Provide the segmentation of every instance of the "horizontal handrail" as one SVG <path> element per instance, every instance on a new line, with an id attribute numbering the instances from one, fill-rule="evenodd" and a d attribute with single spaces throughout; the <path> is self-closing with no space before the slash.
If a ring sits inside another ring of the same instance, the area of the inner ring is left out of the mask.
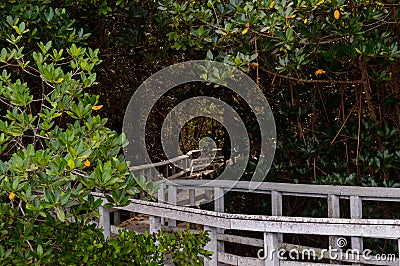
<path id="1" fill-rule="evenodd" d="M 141 165 L 129 167 L 130 172 L 131 171 L 135 171 L 148 169 L 156 167 L 163 166 L 179 161 L 184 159 L 189 158 L 189 155 L 182 155 L 171 159 L 159 162 L 148 164 Z"/>
<path id="2" fill-rule="evenodd" d="M 297 184 L 285 183 L 263 182 L 238 181 L 224 180 L 175 180 L 172 182 L 164 179 L 160 181 L 168 185 L 176 186 L 188 189 L 204 188 L 213 189 L 216 187 L 226 189 L 232 191 L 240 191 L 249 192 L 249 188 L 255 188 L 251 193 L 258 193 L 269 194 L 273 191 L 281 192 L 283 195 L 296 196 L 319 197 L 326 197 L 329 195 L 335 195 L 345 199 L 351 196 L 359 196 L 366 200 L 375 200 L 400 201 L 400 188 L 370 187 L 348 186 L 323 185 L 309 184 Z"/>
<path id="3" fill-rule="evenodd" d="M 253 215 L 224 213 L 179 206 L 162 203 L 152 202 L 135 199 L 130 199 L 130 204 L 122 207 L 113 207 L 116 209 L 142 213 L 147 215 L 172 219 L 214 227 L 225 229 L 253 231 L 273 233 L 310 234 L 333 236 L 353 236 L 379 238 L 396 239 L 400 239 L 400 220 L 372 219 L 323 218 L 303 217 L 273 216 Z M 101 199 L 104 205 L 107 201 L 103 194 L 94 192 L 95 199 Z"/>
<path id="4" fill-rule="evenodd" d="M 185 154 L 177 157 L 162 161 L 159 162 L 146 164 L 134 166 L 129 167 L 129 170 L 132 171 L 136 171 L 150 169 L 156 167 L 164 166 L 181 160 L 189 158 L 194 154 L 197 153 L 202 152 L 202 150 L 191 150 Z M 215 152 L 217 151 L 220 151 L 222 149 L 214 149 L 210 150 Z"/>

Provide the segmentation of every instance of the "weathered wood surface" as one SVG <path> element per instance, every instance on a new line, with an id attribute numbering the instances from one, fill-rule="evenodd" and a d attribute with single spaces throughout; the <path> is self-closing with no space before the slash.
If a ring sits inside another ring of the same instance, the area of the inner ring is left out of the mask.
<path id="1" fill-rule="evenodd" d="M 222 213 L 179 206 L 174 206 L 168 204 L 131 199 L 129 205 L 122 207 L 115 207 L 115 209 L 119 209 L 146 214 L 152 216 L 161 216 L 170 219 L 183 221 L 200 224 L 207 226 L 227 229 L 279 233 L 303 234 L 320 235 L 353 236 L 379 238 L 396 239 L 400 239 L 400 220 L 366 219 L 315 218 L 305 217 L 269 216 Z M 101 198 L 105 204 L 107 202 L 104 196 L 99 193 L 93 193 L 96 199 Z"/>

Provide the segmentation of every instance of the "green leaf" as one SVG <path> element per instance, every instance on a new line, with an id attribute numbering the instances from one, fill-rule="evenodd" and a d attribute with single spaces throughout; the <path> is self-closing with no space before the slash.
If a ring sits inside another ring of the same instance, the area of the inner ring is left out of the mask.
<path id="1" fill-rule="evenodd" d="M 209 50 L 207 53 L 207 59 L 209 60 L 213 60 L 214 58 L 212 52 Z"/>
<path id="2" fill-rule="evenodd" d="M 292 42 L 294 39 L 294 33 L 292 28 L 290 27 L 289 26 L 286 30 L 286 38 L 288 42 Z"/>
<path id="3" fill-rule="evenodd" d="M 56 211 L 57 217 L 61 222 L 64 222 L 65 220 L 65 211 L 64 213 L 63 209 L 59 208 L 58 207 Z"/>
<path id="4" fill-rule="evenodd" d="M 73 170 L 75 167 L 75 161 L 73 159 L 69 159 L 67 162 L 68 167 L 69 165 L 70 170 Z"/>
<path id="5" fill-rule="evenodd" d="M 43 253 L 43 247 L 39 244 L 37 248 L 37 253 L 39 257 L 42 257 Z"/>
<path id="6" fill-rule="evenodd" d="M 55 202 L 55 196 L 51 190 L 49 189 L 45 189 L 45 197 L 46 199 L 50 204 L 54 204 Z"/>

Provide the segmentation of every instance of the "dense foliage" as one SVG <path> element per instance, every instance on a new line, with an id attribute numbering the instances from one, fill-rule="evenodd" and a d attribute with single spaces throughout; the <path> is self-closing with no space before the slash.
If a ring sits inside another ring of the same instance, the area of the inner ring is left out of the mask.
<path id="1" fill-rule="evenodd" d="M 105 240 L 100 229 L 91 224 L 99 216 L 98 209 L 102 200 L 95 200 L 90 193 L 96 191 L 110 193 L 108 206 L 126 204 L 131 197 L 137 197 L 139 193 L 152 197 L 157 188 L 143 179 L 136 178 L 129 172 L 127 163 L 121 153 L 121 148 L 128 144 L 124 134 L 119 134 L 106 126 L 107 120 L 98 114 L 104 105 L 99 97 L 88 93 L 87 89 L 96 83 L 95 67 L 100 64 L 99 51 L 85 46 L 90 34 L 76 26 L 68 11 L 68 3 L 63 7 L 52 7 L 49 1 L 6 1 L 1 3 L 0 32 L 0 179 L 0 265 L 48 265 L 52 264 L 65 265 L 153 265 L 161 265 L 167 254 L 172 256 L 171 260 L 180 265 L 200 264 L 198 254 L 208 255 L 203 248 L 208 240 L 207 234 L 194 235 L 188 231 L 177 235 L 164 233 L 137 235 L 131 232 L 122 233 L 118 238 Z"/>
<path id="2" fill-rule="evenodd" d="M 125 2 L 125 8 L 113 7 L 113 16 L 101 19 L 95 35 L 105 49 L 106 55 L 102 58 L 110 64 L 100 66 L 104 75 L 98 76 L 104 85 L 94 85 L 95 90 L 109 99 L 107 114 L 112 120 L 117 130 L 121 127 L 121 115 L 128 102 L 121 95 L 131 95 L 140 82 L 162 67 L 181 61 L 206 58 L 208 50 L 213 54 L 213 58 L 235 66 L 249 73 L 263 90 L 274 112 L 279 139 L 274 165 L 267 179 L 276 181 L 375 186 L 398 186 L 399 154 L 400 149 L 399 134 L 399 50 L 398 45 L 399 25 L 399 5 L 396 0 L 376 1 L 359 0 L 273 1 L 223 1 L 219 0 L 199 1 L 171 1 L 163 0 L 156 3 L 151 1 L 137 2 Z M 253 163 L 257 160 L 257 149 L 259 138 L 256 121 L 239 97 L 222 88 L 204 87 L 194 89 L 189 86 L 175 90 L 163 98 L 155 109 L 152 124 L 161 123 L 170 109 L 185 99 L 202 94 L 216 97 L 230 103 L 247 123 L 252 145 L 253 162 L 248 166 L 251 173 Z M 221 143 L 228 137 L 216 122 L 200 118 L 189 123 L 182 133 L 182 145 L 186 151 L 197 147 L 198 140 L 205 136 L 212 137 Z M 162 151 L 157 133 L 158 126 L 149 128 L 149 150 L 162 159 Z M 109 85 L 115 88 L 111 93 L 108 89 Z"/>
<path id="3" fill-rule="evenodd" d="M 58 265 L 164 265 L 164 262 L 173 263 L 176 265 L 203 265 L 202 260 L 197 256 L 200 254 L 207 256 L 211 253 L 202 248 L 209 239 L 205 233 L 198 235 L 190 232 L 189 230 L 181 231 L 176 234 L 161 232 L 154 234 L 137 234 L 133 231 L 120 231 L 120 234 L 116 237 L 104 239 L 102 231 L 98 229 L 93 225 L 83 226 L 77 223 L 73 223 L 67 226 L 60 226 L 49 231 L 36 232 L 37 241 L 29 240 L 32 245 L 32 250 L 25 252 L 20 247 L 20 243 L 13 243 L 17 235 L 23 238 L 22 232 L 15 234 L 13 238 L 5 245 L 0 246 L 0 265 L 54 265 L 55 262 Z M 18 247 L 15 251 L 11 249 L 5 249 L 13 244 Z M 44 229 L 37 225 L 35 228 L 29 227 L 33 230 Z M 53 234 L 52 239 L 48 239 L 47 234 Z"/>
<path id="4" fill-rule="evenodd" d="M 234 0 L 228 1 L 213 0 L 205 1 L 166 1 L 160 1 L 159 9 L 168 20 L 169 29 L 167 35 L 174 48 L 179 50 L 212 51 L 215 57 L 249 72 L 263 89 L 274 110 L 279 140 L 273 171 L 269 176 L 269 180 L 286 180 L 290 182 L 313 182 L 329 184 L 362 184 L 368 186 L 398 186 L 400 161 L 399 121 L 399 65 L 400 51 L 398 46 L 399 24 L 398 1 L 343 0 L 249 1 Z"/>

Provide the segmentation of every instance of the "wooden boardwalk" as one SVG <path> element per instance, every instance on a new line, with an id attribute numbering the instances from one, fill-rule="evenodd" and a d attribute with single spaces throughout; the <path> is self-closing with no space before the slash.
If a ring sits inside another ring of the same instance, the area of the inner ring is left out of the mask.
<path id="1" fill-rule="evenodd" d="M 205 265 L 327 265 L 335 264 L 370 265 L 400 265 L 399 258 L 400 232 L 400 220 L 392 219 L 365 219 L 362 215 L 363 201 L 379 201 L 400 202 L 400 188 L 390 188 L 315 185 L 272 183 L 264 182 L 250 185 L 258 187 L 251 193 L 258 193 L 264 197 L 268 197 L 271 204 L 271 215 L 252 215 L 225 213 L 224 194 L 228 191 L 249 192 L 250 182 L 215 181 L 196 179 L 188 179 L 186 175 L 184 179 L 171 181 L 167 179 L 160 181 L 162 186 L 158 193 L 158 202 L 150 202 L 132 199 L 128 206 L 111 209 L 100 208 L 101 213 L 100 226 L 104 228 L 104 232 L 107 237 L 112 233 L 118 233 L 119 226 L 110 224 L 110 213 L 114 213 L 115 219 L 118 223 L 118 210 L 125 210 L 136 214 L 135 218 L 122 225 L 127 228 L 139 231 L 147 230 L 154 232 L 161 230 L 181 230 L 189 224 L 201 225 L 202 230 L 207 230 L 211 239 L 206 248 L 214 252 L 211 260 L 205 260 Z M 325 200 L 328 207 L 327 217 L 323 218 L 282 216 L 282 199 L 287 196 L 293 196 Z M 371 254 L 364 255 L 363 238 L 394 239 L 397 243 L 397 254 L 380 254 L 388 256 L 383 260 L 379 260 Z M 322 249 L 314 247 L 306 247 L 283 242 L 283 234 L 312 235 L 329 236 L 329 251 L 335 251 L 335 256 Z M 225 243 L 233 243 L 255 247 L 262 251 L 270 251 L 266 259 L 261 256 L 251 257 L 238 255 L 225 252 Z M 297 250 L 298 254 L 306 251 L 314 257 L 311 261 L 289 260 L 278 255 L 280 251 L 285 252 L 285 256 Z M 231 234 L 232 230 L 258 232 L 262 238 L 244 237 Z M 345 200 L 350 206 L 350 217 L 340 218 L 341 203 Z M 150 171 L 143 165 L 132 170 L 144 173 L 150 179 L 154 179 L 154 170 Z M 214 207 L 212 211 L 202 210 L 197 207 L 202 201 L 211 201 Z M 188 158 L 179 158 L 185 166 L 193 165 Z M 106 201 L 103 195 L 94 193 L 96 197 L 100 198 Z M 169 171 L 170 176 L 176 175 L 176 171 Z M 189 167 L 182 167 L 187 174 Z M 161 162 L 157 167 L 166 167 Z M 352 255 L 357 250 L 359 254 Z"/>

